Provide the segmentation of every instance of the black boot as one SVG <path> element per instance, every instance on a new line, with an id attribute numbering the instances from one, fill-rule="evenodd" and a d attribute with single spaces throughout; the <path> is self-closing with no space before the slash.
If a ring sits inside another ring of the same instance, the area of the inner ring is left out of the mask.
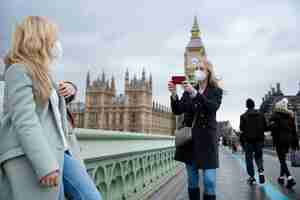
<path id="1" fill-rule="evenodd" d="M 216 195 L 210 195 L 204 194 L 203 196 L 203 200 L 216 200 Z"/>
<path id="2" fill-rule="evenodd" d="M 296 183 L 294 179 L 292 178 L 287 180 L 287 185 L 285 186 L 289 189 L 292 189 L 294 185 L 295 187 Z"/>
<path id="3" fill-rule="evenodd" d="M 277 180 L 280 185 L 284 185 L 285 181 L 284 176 L 283 178 L 282 176 L 277 179 Z"/>
<path id="4" fill-rule="evenodd" d="M 189 200 L 200 200 L 200 189 L 198 188 L 189 188 L 188 191 L 189 196 Z"/>

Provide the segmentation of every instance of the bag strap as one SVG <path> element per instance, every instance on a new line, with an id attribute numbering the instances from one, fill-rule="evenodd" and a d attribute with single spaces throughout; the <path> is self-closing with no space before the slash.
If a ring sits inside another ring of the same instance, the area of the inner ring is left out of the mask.
<path id="1" fill-rule="evenodd" d="M 70 110 L 68 109 L 70 108 L 66 108 L 67 114 L 67 118 L 73 129 L 74 127 L 75 129 L 75 122 L 74 117 Z"/>

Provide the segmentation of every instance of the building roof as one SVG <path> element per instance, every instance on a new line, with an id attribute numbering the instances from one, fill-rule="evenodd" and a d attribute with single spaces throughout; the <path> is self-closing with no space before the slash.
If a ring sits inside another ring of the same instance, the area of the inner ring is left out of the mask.
<path id="1" fill-rule="evenodd" d="M 197 20 L 197 19 L 196 15 L 194 18 L 194 22 L 191 30 L 191 39 L 188 44 L 187 47 L 188 48 L 197 48 L 204 47 L 203 43 L 201 39 L 201 34 Z"/>

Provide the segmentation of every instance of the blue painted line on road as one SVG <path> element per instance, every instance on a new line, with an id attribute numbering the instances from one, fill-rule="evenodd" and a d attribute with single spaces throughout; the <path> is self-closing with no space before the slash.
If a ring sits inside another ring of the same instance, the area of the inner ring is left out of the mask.
<path id="1" fill-rule="evenodd" d="M 263 187 L 265 191 L 267 196 L 272 200 L 289 200 L 289 198 L 280 191 L 269 182 L 267 180 L 266 183 L 260 187 Z M 245 163 L 241 158 L 236 155 L 232 155 L 239 163 L 244 170 L 246 171 L 246 167 Z M 258 176 L 256 176 L 256 179 L 258 179 Z"/>

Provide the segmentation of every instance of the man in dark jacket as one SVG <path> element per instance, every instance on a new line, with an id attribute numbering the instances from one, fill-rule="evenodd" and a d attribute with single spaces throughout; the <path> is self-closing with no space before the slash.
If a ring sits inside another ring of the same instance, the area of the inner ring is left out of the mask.
<path id="1" fill-rule="evenodd" d="M 253 156 L 254 154 L 255 161 L 258 169 L 259 177 L 259 181 L 261 184 L 265 182 L 265 178 L 263 172 L 264 171 L 263 164 L 263 151 L 262 151 L 264 144 L 264 133 L 267 129 L 267 124 L 264 115 L 255 109 L 255 102 L 251 99 L 247 99 L 246 104 L 247 110 L 240 118 L 240 125 L 241 137 L 245 143 L 244 146 L 245 150 L 246 164 L 247 170 L 249 177 L 248 181 L 251 185 L 256 183 L 256 179 L 254 178 L 255 174 L 253 163 Z"/>

